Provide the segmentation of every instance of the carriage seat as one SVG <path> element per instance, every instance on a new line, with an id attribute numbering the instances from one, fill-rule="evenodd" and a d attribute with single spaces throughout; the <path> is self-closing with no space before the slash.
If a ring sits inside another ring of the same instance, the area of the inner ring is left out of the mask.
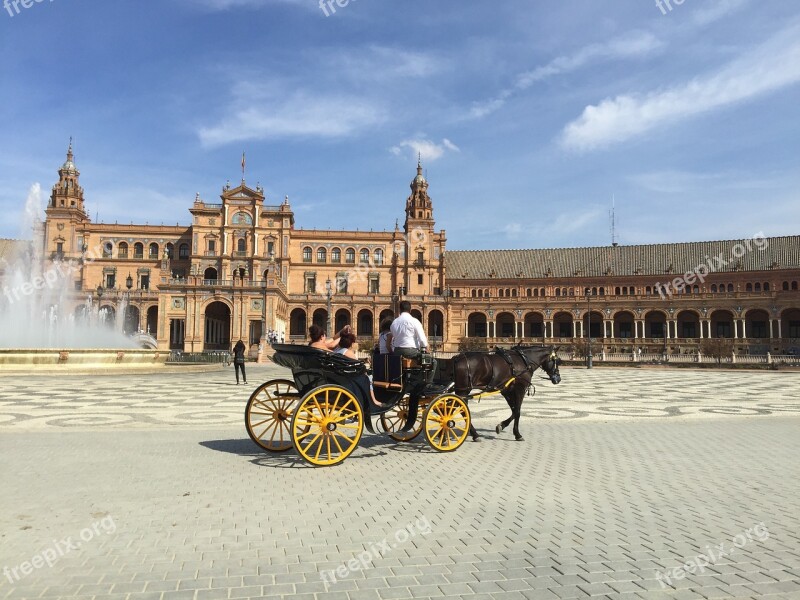
<path id="1" fill-rule="evenodd" d="M 372 366 L 373 364 L 373 387 L 378 388 L 395 391 L 401 391 L 403 388 L 403 372 L 405 368 L 409 368 L 405 365 L 406 358 L 390 354 L 381 354 L 376 351 L 373 354 Z"/>

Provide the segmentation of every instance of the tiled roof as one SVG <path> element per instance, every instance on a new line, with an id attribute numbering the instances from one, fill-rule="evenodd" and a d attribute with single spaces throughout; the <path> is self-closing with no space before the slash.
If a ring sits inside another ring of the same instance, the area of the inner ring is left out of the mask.
<path id="1" fill-rule="evenodd" d="M 5 264 L 5 260 L 11 262 L 17 255 L 30 247 L 31 243 L 30 241 L 7 239 L 0 238 L 0 270 L 2 270 Z"/>
<path id="2" fill-rule="evenodd" d="M 750 271 L 763 271 L 774 269 L 800 268 L 800 235 L 760 239 L 601 247 L 518 250 L 446 251 L 445 257 L 448 279 L 506 279 L 519 278 L 536 279 L 550 277 L 558 278 L 616 276 L 653 275 L 668 279 L 670 274 L 675 277 L 696 269 L 703 263 L 712 264 L 717 272 Z M 721 266 L 713 257 L 719 257 L 728 263 Z M 740 258 L 734 257 L 742 252 L 740 248 L 745 250 Z"/>

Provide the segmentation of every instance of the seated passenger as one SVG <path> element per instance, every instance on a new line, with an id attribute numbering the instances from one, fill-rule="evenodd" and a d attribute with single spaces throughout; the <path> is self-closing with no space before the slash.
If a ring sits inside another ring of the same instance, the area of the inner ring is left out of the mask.
<path id="1" fill-rule="evenodd" d="M 354 360 L 359 360 L 353 348 L 353 346 L 356 340 L 356 336 L 351 332 L 345 332 L 340 336 L 339 345 L 334 351 L 334 352 Z M 372 401 L 377 407 L 382 408 L 388 406 L 376 400 L 372 385 L 369 385 L 369 390 Z"/>
<path id="2" fill-rule="evenodd" d="M 309 329 L 309 333 L 311 340 L 310 347 L 326 351 L 334 351 L 339 344 L 340 339 L 343 334 L 350 332 L 350 326 L 345 326 L 341 331 L 337 333 L 333 339 L 328 339 L 324 329 L 317 324 L 313 324 Z"/>
<path id="3" fill-rule="evenodd" d="M 390 354 L 393 352 L 391 326 L 394 319 L 386 317 L 380 324 L 379 335 L 379 352 L 381 355 Z"/>

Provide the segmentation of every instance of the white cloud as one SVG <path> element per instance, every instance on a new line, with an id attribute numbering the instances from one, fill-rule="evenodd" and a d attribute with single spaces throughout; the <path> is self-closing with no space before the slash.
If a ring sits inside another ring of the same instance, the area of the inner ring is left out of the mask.
<path id="1" fill-rule="evenodd" d="M 340 95 L 311 94 L 299 91 L 286 97 L 272 97 L 260 98 L 258 93 L 251 97 L 247 92 L 248 86 L 242 86 L 235 93 L 236 98 L 230 115 L 216 125 L 200 128 L 198 134 L 203 146 L 218 146 L 238 141 L 295 138 L 333 138 L 346 137 L 384 121 L 383 110 L 363 97 Z"/>
<path id="2" fill-rule="evenodd" d="M 513 87 L 503 90 L 493 98 L 473 105 L 470 111 L 471 118 L 482 118 L 500 109 L 511 96 L 529 88 L 536 83 L 557 75 L 572 72 L 595 62 L 620 59 L 641 58 L 660 49 L 664 44 L 652 34 L 647 32 L 632 31 L 623 36 L 605 43 L 586 46 L 571 55 L 561 56 L 544 65 L 519 75 Z"/>
<path id="3" fill-rule="evenodd" d="M 400 156 L 409 150 L 415 159 L 419 156 L 424 160 L 431 162 L 441 158 L 447 151 L 454 152 L 460 152 L 460 148 L 447 138 L 443 139 L 441 145 L 431 140 L 420 137 L 421 138 L 404 140 L 389 150 L 396 156 Z"/>
<path id="4" fill-rule="evenodd" d="M 657 127 L 715 109 L 750 100 L 796 83 L 800 80 L 800 28 L 794 25 L 745 55 L 716 72 L 675 87 L 642 95 L 623 95 L 603 100 L 600 104 L 587 106 L 581 116 L 564 128 L 560 142 L 563 147 L 580 151 L 590 150 L 631 139 Z"/>
<path id="5" fill-rule="evenodd" d="M 723 18 L 736 11 L 742 8 L 747 4 L 749 0 L 719 0 L 709 6 L 705 5 L 694 12 L 692 16 L 694 24 L 702 26 L 709 24 Z"/>

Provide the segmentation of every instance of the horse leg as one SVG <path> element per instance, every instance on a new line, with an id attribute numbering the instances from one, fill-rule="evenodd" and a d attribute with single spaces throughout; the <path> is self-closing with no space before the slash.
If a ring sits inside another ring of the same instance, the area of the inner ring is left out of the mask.
<path id="1" fill-rule="evenodd" d="M 513 431 L 516 441 L 525 441 L 521 434 L 519 430 L 519 423 L 521 415 L 521 407 L 523 399 L 523 390 L 519 390 L 517 394 L 516 392 L 515 405 L 513 411 L 514 424 Z"/>
<path id="2" fill-rule="evenodd" d="M 495 430 L 497 434 L 500 434 L 511 422 L 514 416 L 514 405 L 511 399 L 507 396 L 505 390 L 501 393 L 506 400 L 511 410 L 511 416 L 500 423 L 496 426 Z"/>

